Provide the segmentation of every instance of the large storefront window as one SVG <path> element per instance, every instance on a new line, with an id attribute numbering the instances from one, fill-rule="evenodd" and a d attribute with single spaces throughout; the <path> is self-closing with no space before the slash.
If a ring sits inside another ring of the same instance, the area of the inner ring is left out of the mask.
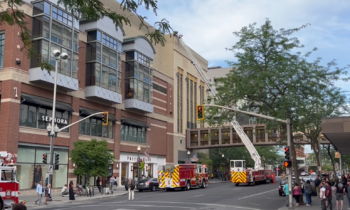
<path id="1" fill-rule="evenodd" d="M 49 147 L 45 148 L 25 146 L 19 146 L 18 150 L 17 163 L 17 179 L 20 184 L 20 189 L 35 189 L 37 184 L 42 181 L 44 186 L 48 175 L 47 173 L 48 169 L 48 164 L 42 164 L 43 154 L 49 153 Z M 59 169 L 53 171 L 53 179 L 52 188 L 61 188 L 65 184 L 67 184 L 68 166 L 68 149 L 58 148 L 54 148 L 54 153 L 59 154 Z M 47 160 L 51 159 L 49 154 L 48 154 Z"/>
<path id="2" fill-rule="evenodd" d="M 129 167 L 129 163 L 122 163 L 122 165 L 121 172 L 122 170 L 121 177 L 121 185 L 123 185 L 127 184 L 128 177 Z"/>
<path id="3" fill-rule="evenodd" d="M 32 127 L 35 128 L 46 129 L 48 125 L 52 123 L 52 108 L 46 108 L 41 105 L 33 104 L 24 104 L 22 103 L 20 107 L 20 126 Z M 55 121 L 58 127 L 61 128 L 70 124 L 70 113 L 69 111 L 61 110 L 56 110 L 55 119 Z M 69 132 L 69 128 L 62 131 L 65 132 Z"/>
<path id="4" fill-rule="evenodd" d="M 138 127 L 133 125 L 129 125 L 123 124 L 121 126 L 121 133 L 120 131 L 121 136 L 121 140 L 128 141 L 138 142 L 142 143 L 146 143 L 146 131 L 145 127 Z"/>
<path id="5" fill-rule="evenodd" d="M 54 66 L 56 61 L 49 52 L 51 52 L 56 49 L 60 50 L 61 52 L 65 52 L 69 55 L 69 59 L 59 61 L 58 66 L 58 72 L 70 77 L 77 78 L 78 66 L 78 45 L 79 23 L 76 18 L 63 10 L 54 6 L 47 2 L 42 1 L 33 4 L 33 12 L 32 35 L 34 47 L 40 55 L 42 60 L 49 62 Z M 31 60 L 31 68 L 40 67 L 40 59 L 34 56 Z"/>
<path id="6" fill-rule="evenodd" d="M 114 39 L 103 32 L 96 30 L 88 32 L 87 56 L 86 79 L 86 86 L 98 86 L 111 91 L 121 93 L 121 65 L 122 43 L 118 40 Z"/>
<path id="7" fill-rule="evenodd" d="M 136 51 L 130 51 L 126 53 L 126 63 L 125 86 L 125 95 L 126 99 L 133 98 L 148 103 L 152 103 L 153 94 L 153 90 L 152 79 L 153 77 L 151 65 L 152 65 L 152 60 L 144 55 Z"/>
<path id="8" fill-rule="evenodd" d="M 115 117 L 111 114 L 108 114 L 109 118 L 108 125 L 104 126 L 103 124 L 102 126 L 102 115 L 96 115 L 85 120 L 79 123 L 79 134 L 93 136 L 108 138 L 113 139 L 114 137 L 114 133 L 113 129 L 115 124 L 114 122 L 116 121 Z M 82 119 L 94 113 L 96 113 L 96 111 L 84 108 L 80 108 L 80 119 Z"/>

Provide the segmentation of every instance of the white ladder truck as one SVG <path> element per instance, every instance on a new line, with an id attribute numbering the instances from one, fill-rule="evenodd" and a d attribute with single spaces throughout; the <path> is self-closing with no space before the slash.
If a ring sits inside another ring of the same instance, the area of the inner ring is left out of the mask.
<path id="1" fill-rule="evenodd" d="M 239 123 L 237 121 L 235 117 L 234 117 L 231 124 L 241 139 L 251 156 L 255 163 L 254 168 L 246 168 L 246 164 L 245 160 L 231 160 L 230 163 L 231 182 L 237 186 L 241 183 L 246 183 L 251 185 L 255 185 L 255 183 L 266 182 L 270 180 L 266 176 L 267 171 L 265 169 L 262 163 L 262 160 L 259 154 Z M 215 86 L 211 86 L 210 80 L 207 76 L 204 71 L 198 63 L 195 57 L 192 53 L 188 46 L 184 43 L 180 36 L 179 41 L 189 56 L 197 70 L 199 72 L 208 88 L 209 91 L 212 97 L 215 98 L 217 97 L 217 92 Z M 224 107 L 213 105 L 206 105 L 204 106 L 220 107 L 224 109 L 228 109 L 238 111 L 240 111 L 235 108 Z"/>

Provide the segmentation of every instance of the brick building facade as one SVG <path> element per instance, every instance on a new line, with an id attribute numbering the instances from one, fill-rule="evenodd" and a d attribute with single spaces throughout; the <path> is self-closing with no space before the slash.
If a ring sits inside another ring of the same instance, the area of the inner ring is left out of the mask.
<path id="1" fill-rule="evenodd" d="M 173 163 L 174 155 L 173 93 L 174 81 L 173 75 L 163 72 L 162 53 L 164 47 L 157 45 L 153 46 L 144 36 L 145 31 L 139 30 L 137 22 L 118 30 L 111 26 L 111 20 L 106 18 L 96 21 L 79 22 L 59 5 L 56 0 L 31 2 L 27 1 L 22 7 L 27 16 L 28 28 L 32 28 L 33 42 L 44 59 L 55 66 L 55 62 L 50 55 L 54 49 L 69 53 L 69 60 L 60 62 L 58 70 L 56 121 L 60 128 L 93 113 L 105 111 L 109 112 L 109 126 L 101 126 L 101 116 L 93 117 L 71 127 L 64 132 L 60 132 L 54 140 L 54 152 L 60 155 L 59 170 L 55 170 L 53 176 L 53 188 L 60 188 L 70 181 L 85 183 L 85 178 L 73 175 L 75 164 L 70 161 L 69 154 L 75 141 L 95 139 L 107 141 L 114 154 L 115 160 L 109 169 L 109 173 L 118 178 L 118 183 L 124 185 L 125 180 L 136 175 L 137 163 L 137 146 L 141 147 L 140 156 L 145 159 L 146 167 L 142 173 L 151 176 L 157 176 L 157 166 Z M 0 84 L 1 97 L 0 114 L 0 150 L 18 154 L 18 178 L 21 190 L 33 189 L 36 183 L 46 178 L 48 165 L 42 163 L 42 155 L 49 152 L 50 139 L 47 134 L 47 126 L 51 119 L 53 94 L 53 74 L 41 69 L 35 59 L 29 60 L 20 49 L 23 45 L 19 36 L 19 28 L 15 26 L 0 25 L 0 46 L 3 51 L 1 55 Z M 148 148 L 151 159 L 147 159 L 143 154 Z M 90 178 L 90 184 L 95 183 L 95 178 Z"/>

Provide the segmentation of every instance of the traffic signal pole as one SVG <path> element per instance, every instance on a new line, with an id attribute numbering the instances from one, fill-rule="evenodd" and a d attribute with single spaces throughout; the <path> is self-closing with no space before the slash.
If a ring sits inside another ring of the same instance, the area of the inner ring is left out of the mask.
<path id="1" fill-rule="evenodd" d="M 289 208 L 292 208 L 292 195 L 293 197 L 292 190 L 292 167 L 288 168 L 285 169 L 288 170 L 288 182 L 289 200 L 288 198 L 289 202 L 288 202 L 289 204 Z M 290 149 L 291 147 L 291 136 L 290 119 L 288 118 L 286 119 L 287 135 L 287 145 Z"/>

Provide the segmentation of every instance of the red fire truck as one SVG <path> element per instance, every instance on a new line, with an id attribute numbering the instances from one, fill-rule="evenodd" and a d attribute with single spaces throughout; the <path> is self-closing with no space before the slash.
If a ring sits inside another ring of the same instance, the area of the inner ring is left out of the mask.
<path id="1" fill-rule="evenodd" d="M 25 201 L 19 201 L 19 184 L 16 179 L 16 168 L 15 164 L 16 160 L 16 155 L 7 152 L 1 151 L 0 152 L 0 208 L 1 210 L 7 208 L 12 208 L 12 205 L 16 204 L 20 202 L 25 204 Z"/>
<path id="2" fill-rule="evenodd" d="M 167 191 L 170 190 L 174 190 L 180 188 L 183 190 L 189 190 L 192 188 L 198 187 L 205 188 L 209 182 L 208 181 L 208 169 L 206 165 L 196 164 L 179 164 L 177 165 L 168 165 L 164 166 L 162 170 L 159 171 L 159 188 L 163 188 Z"/>

